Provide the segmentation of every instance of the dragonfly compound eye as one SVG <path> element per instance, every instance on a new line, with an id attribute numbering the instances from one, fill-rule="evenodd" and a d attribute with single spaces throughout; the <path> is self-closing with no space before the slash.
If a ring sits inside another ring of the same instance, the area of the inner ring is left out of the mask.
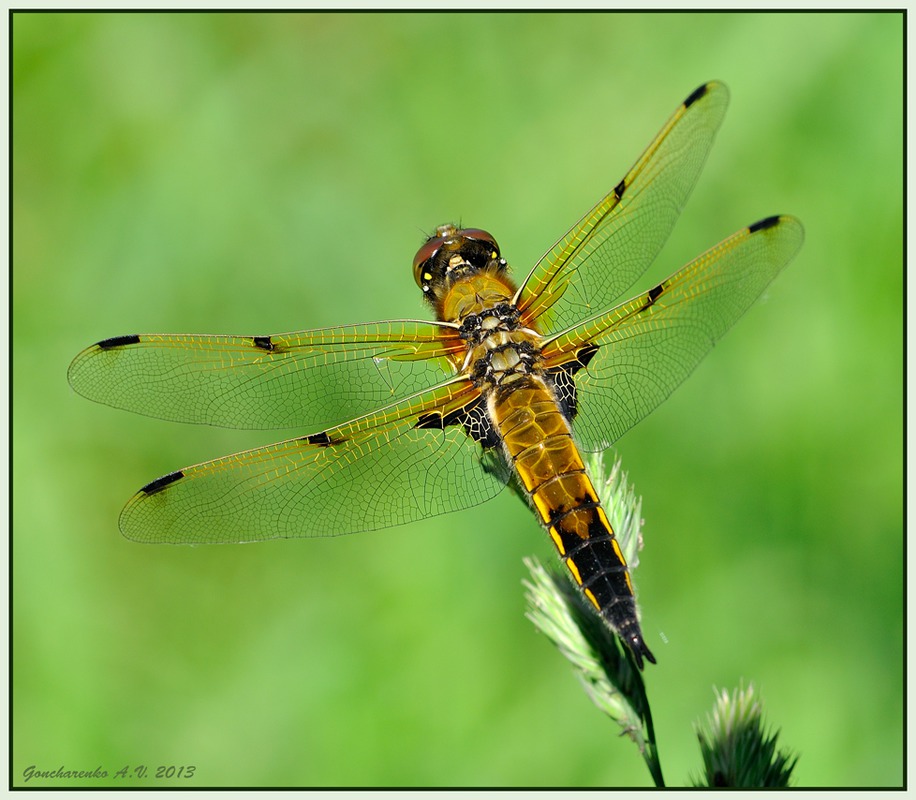
<path id="1" fill-rule="evenodd" d="M 454 226 L 444 225 L 437 228 L 437 235 L 430 237 L 418 250 L 413 261 L 413 268 L 414 278 L 417 284 L 424 292 L 428 292 L 433 275 L 431 269 L 432 261 L 447 240 L 451 238 L 455 230 Z"/>

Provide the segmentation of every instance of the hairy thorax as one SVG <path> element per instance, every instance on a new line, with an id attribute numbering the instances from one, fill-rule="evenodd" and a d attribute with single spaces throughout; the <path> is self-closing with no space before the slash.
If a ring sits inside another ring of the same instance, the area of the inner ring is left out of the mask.
<path id="1" fill-rule="evenodd" d="M 484 273 L 475 276 L 452 287 L 443 309 L 445 317 L 460 324 L 459 335 L 468 349 L 460 367 L 486 395 L 517 388 L 520 382 L 542 373 L 541 338 L 537 331 L 520 326 L 518 309 L 511 303 L 515 288 L 503 277 Z"/>

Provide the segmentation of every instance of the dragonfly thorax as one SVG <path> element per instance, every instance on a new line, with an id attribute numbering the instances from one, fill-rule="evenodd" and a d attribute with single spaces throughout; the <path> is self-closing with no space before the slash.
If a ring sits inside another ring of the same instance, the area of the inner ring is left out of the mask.
<path id="1" fill-rule="evenodd" d="M 519 330 L 512 332 L 498 332 L 486 337 L 483 342 L 472 350 L 470 360 L 471 365 L 470 374 L 475 383 L 483 389 L 494 390 L 507 387 L 523 378 L 539 372 L 541 367 L 540 347 L 531 332 Z"/>
<path id="2" fill-rule="evenodd" d="M 520 313 L 512 303 L 499 303 L 493 307 L 487 308 L 479 312 L 468 314 L 461 318 L 461 324 L 458 335 L 471 346 L 479 344 L 487 337 L 494 333 L 501 331 L 512 331 L 518 329 Z"/>
<path id="3" fill-rule="evenodd" d="M 520 325 L 521 313 L 512 300 L 515 289 L 504 274 L 479 273 L 454 284 L 449 291 L 439 309 L 440 317 L 459 324 L 458 335 L 468 347 L 462 370 L 484 391 L 508 387 L 520 378 L 537 373 L 542 368 L 541 337 L 537 331 Z"/>

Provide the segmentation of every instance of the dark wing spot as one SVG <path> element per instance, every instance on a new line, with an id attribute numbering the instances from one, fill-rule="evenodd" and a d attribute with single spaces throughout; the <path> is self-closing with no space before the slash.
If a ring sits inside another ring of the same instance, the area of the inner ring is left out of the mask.
<path id="1" fill-rule="evenodd" d="M 575 383 L 572 376 L 580 367 L 577 362 L 570 362 L 550 371 L 548 375 L 552 380 L 554 392 L 560 407 L 561 411 L 567 420 L 573 420 L 577 412 L 577 395 Z"/>
<path id="2" fill-rule="evenodd" d="M 598 351 L 599 347 L 594 344 L 590 344 L 579 349 L 576 353 L 577 360 L 574 363 L 576 368 L 572 371 L 577 371 L 582 368 L 586 367 L 590 362 Z"/>
<path id="3" fill-rule="evenodd" d="M 415 428 L 422 429 L 444 429 L 445 423 L 442 414 L 438 412 L 430 412 L 419 417 L 415 425 Z"/>
<path id="4" fill-rule="evenodd" d="M 688 108 L 707 93 L 708 89 L 708 84 L 703 84 L 691 93 L 684 102 L 684 107 Z"/>
<path id="5" fill-rule="evenodd" d="M 749 226 L 748 231 L 752 234 L 762 230 L 774 227 L 779 224 L 780 218 L 779 216 L 770 216 L 755 223 Z"/>
<path id="6" fill-rule="evenodd" d="M 271 340 L 271 336 L 255 336 L 253 339 L 253 343 L 255 347 L 268 351 L 274 351 L 274 345 Z"/>
<path id="7" fill-rule="evenodd" d="M 468 436 L 479 443 L 485 448 L 494 448 L 500 444 L 499 436 L 493 427 L 482 400 L 478 399 L 473 403 L 449 415 L 446 419 L 446 424 L 461 424 Z"/>
<path id="8" fill-rule="evenodd" d="M 567 419 L 571 421 L 575 418 L 577 411 L 577 393 L 575 383 L 572 376 L 587 366 L 599 350 L 598 345 L 590 344 L 579 348 L 576 352 L 576 360 L 565 363 L 548 371 L 548 376 L 553 380 L 553 387 L 562 412 Z"/>
<path id="9" fill-rule="evenodd" d="M 184 477 L 184 473 L 178 470 L 161 477 L 144 486 L 140 491 L 147 495 L 151 495 L 160 491 Z"/>
<path id="10" fill-rule="evenodd" d="M 430 412 L 419 417 L 414 428 L 425 429 L 444 429 L 449 426 L 460 425 L 464 428 L 466 435 L 478 442 L 485 448 L 492 448 L 498 446 L 500 442 L 497 432 L 493 428 L 480 397 L 465 406 L 454 410 L 445 415 L 440 412 Z"/>
<path id="11" fill-rule="evenodd" d="M 664 287 L 662 283 L 650 289 L 647 293 L 647 299 L 640 311 L 644 311 L 649 308 L 655 303 L 659 296 L 663 295 Z"/>
<path id="12" fill-rule="evenodd" d="M 619 182 L 614 188 L 614 192 L 617 197 L 618 201 L 622 198 L 626 188 L 625 178 Z"/>
<path id="13" fill-rule="evenodd" d="M 127 345 L 136 344 L 140 342 L 140 335 L 124 335 L 103 340 L 97 343 L 97 346 L 102 349 L 111 349 Z"/>
<path id="14" fill-rule="evenodd" d="M 328 447 L 340 444 L 347 440 L 343 438 L 331 439 L 326 432 L 321 432 L 319 433 L 303 437 L 300 440 L 312 445 L 323 447 Z"/>

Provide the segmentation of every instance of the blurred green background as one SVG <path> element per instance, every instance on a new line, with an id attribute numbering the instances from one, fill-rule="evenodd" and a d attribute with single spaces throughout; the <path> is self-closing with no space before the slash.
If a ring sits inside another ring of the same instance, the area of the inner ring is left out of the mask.
<path id="1" fill-rule="evenodd" d="M 792 213 L 804 220 L 808 239 L 800 256 L 672 399 L 617 445 L 643 503 L 646 543 L 637 577 L 646 636 L 660 663 L 646 671 L 662 762 L 670 785 L 684 785 L 701 767 L 692 724 L 712 707 L 714 689 L 754 680 L 785 745 L 799 751 L 798 786 L 893 786 L 902 784 L 903 662 L 902 363 L 902 16 L 888 14 L 531 14 L 15 14 L 13 20 L 14 154 L 13 375 L 13 781 L 28 767 L 82 769 L 194 764 L 194 780 L 75 781 L 84 785 L 447 786 L 647 786 L 650 778 L 631 743 L 592 707 L 562 659 L 524 617 L 522 556 L 555 557 L 532 514 L 510 493 L 473 510 L 398 529 L 335 539 L 196 548 L 136 545 L 118 535 L 118 510 L 136 488 L 172 469 L 288 436 L 177 425 L 92 405 L 66 385 L 66 366 L 81 348 L 104 337 L 135 332 L 269 333 L 425 313 L 409 269 L 424 232 L 450 219 L 493 231 L 518 275 L 620 178 L 688 92 L 712 77 L 729 83 L 733 103 L 704 174 L 666 250 L 637 288 L 644 289 L 735 229 L 772 213 Z"/>

